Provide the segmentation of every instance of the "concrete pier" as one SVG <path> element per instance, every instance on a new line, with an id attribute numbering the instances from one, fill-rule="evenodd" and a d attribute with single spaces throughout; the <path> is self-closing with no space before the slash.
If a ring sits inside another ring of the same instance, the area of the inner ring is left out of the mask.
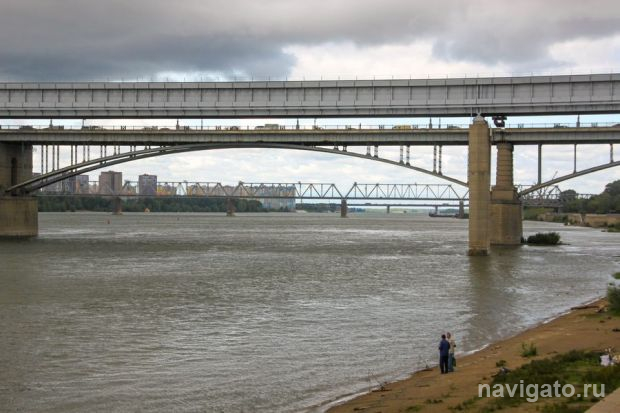
<path id="1" fill-rule="evenodd" d="M 22 144 L 8 144 L 0 143 L 0 190 L 1 192 L 14 185 L 32 178 L 32 145 Z"/>
<path id="2" fill-rule="evenodd" d="M 7 188 L 31 178 L 32 174 L 32 146 L 23 144 L 6 144 L 0 143 L 0 237 L 30 237 L 38 235 L 38 201 L 34 197 L 2 195 Z"/>
<path id="3" fill-rule="evenodd" d="M 483 255 L 488 255 L 490 251 L 489 216 L 490 208 L 490 158 L 491 142 L 488 124 L 479 114 L 469 129 L 468 164 L 469 200 L 469 244 L 468 255 L 474 256 Z"/>
<path id="4" fill-rule="evenodd" d="M 123 211 L 122 210 L 122 201 L 120 197 L 117 197 L 113 199 L 112 204 L 112 209 L 113 209 L 112 213 L 115 215 L 122 215 Z"/>
<path id="5" fill-rule="evenodd" d="M 341 202 L 341 206 L 340 210 L 341 218 L 347 218 L 348 214 L 348 208 L 347 201 L 346 199 L 342 199 Z"/>
<path id="6" fill-rule="evenodd" d="M 32 197 L 18 197 L 6 196 L 0 198 L 0 237 L 34 237 L 38 235 L 38 202 L 36 198 Z"/>
<path id="7" fill-rule="evenodd" d="M 497 143 L 497 158 L 496 185 L 492 187 L 491 196 L 491 244 L 496 245 L 520 245 L 522 234 L 522 211 L 521 202 L 518 196 L 513 180 L 513 145 L 509 143 Z"/>
<path id="8" fill-rule="evenodd" d="M 226 216 L 233 217 L 231 216 L 235 216 L 235 204 L 233 199 L 229 198 L 227 198 L 226 201 L 226 208 L 227 208 L 226 212 Z"/>

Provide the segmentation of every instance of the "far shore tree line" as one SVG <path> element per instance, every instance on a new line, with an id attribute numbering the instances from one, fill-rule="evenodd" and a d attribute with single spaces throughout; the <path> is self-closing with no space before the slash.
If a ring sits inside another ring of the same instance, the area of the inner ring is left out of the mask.
<path id="1" fill-rule="evenodd" d="M 128 199 L 121 198 L 123 212 L 142 212 L 146 210 L 153 212 L 226 212 L 227 208 L 227 201 L 223 198 L 162 198 L 154 197 L 150 198 Z M 96 196 L 90 197 L 68 196 L 53 196 L 42 196 L 38 198 L 38 206 L 39 212 L 74 212 L 79 211 L 102 212 L 111 212 L 114 208 L 114 198 Z M 265 208 L 259 200 L 233 199 L 234 207 L 236 212 L 294 212 L 285 207 L 279 208 Z M 340 208 L 340 203 L 326 203 L 308 204 L 298 203 L 295 209 L 311 212 L 337 212 Z M 351 212 L 356 209 L 350 208 Z"/>
<path id="2" fill-rule="evenodd" d="M 227 212 L 227 200 L 220 198 L 215 199 L 209 198 L 155 198 L 122 199 L 122 211 L 127 212 L 143 212 L 147 210 L 151 212 Z M 50 196 L 38 197 L 39 212 L 72 212 L 79 211 L 112 212 L 114 205 L 114 199 L 107 197 Z M 267 212 L 272 210 L 265 209 L 258 200 L 233 199 L 235 211 L 240 212 Z M 287 211 L 285 209 L 274 211 Z"/>
<path id="3" fill-rule="evenodd" d="M 560 192 L 561 213 L 601 214 L 620 213 L 620 180 L 616 180 L 606 185 L 603 192 L 588 199 L 579 199 L 577 192 L 572 189 Z M 532 207 L 528 208 L 526 207 L 524 211 L 524 219 L 529 220 L 537 220 L 538 215 L 553 210 L 550 208 Z M 563 222 L 562 218 L 558 216 L 558 222 Z"/>
<path id="4" fill-rule="evenodd" d="M 589 199 L 578 199 L 576 190 L 566 190 L 561 193 L 562 208 L 563 212 L 580 213 L 595 213 L 599 214 L 620 213 L 620 180 L 616 180 L 606 185 L 603 192 Z"/>

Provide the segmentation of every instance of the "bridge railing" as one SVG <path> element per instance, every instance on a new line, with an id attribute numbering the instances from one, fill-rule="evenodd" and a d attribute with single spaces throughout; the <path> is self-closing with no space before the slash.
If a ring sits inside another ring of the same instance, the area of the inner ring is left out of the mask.
<path id="1" fill-rule="evenodd" d="M 414 131 L 418 129 L 439 129 L 443 130 L 460 129 L 467 129 L 470 124 L 456 123 L 436 123 L 416 124 L 359 124 L 319 125 L 284 125 L 276 124 L 254 125 L 181 125 L 177 126 L 155 125 L 51 125 L 0 125 L 0 131 L 12 131 L 23 132 L 44 131 L 48 132 L 71 131 L 97 132 L 112 131 L 159 132 L 163 133 L 170 132 L 186 132 L 209 131 L 232 132 L 252 131 L 256 132 L 267 131 L 272 132 L 276 131 L 361 130 L 385 130 Z M 620 122 L 601 122 L 559 123 L 507 123 L 505 128 L 573 128 L 620 127 Z"/>

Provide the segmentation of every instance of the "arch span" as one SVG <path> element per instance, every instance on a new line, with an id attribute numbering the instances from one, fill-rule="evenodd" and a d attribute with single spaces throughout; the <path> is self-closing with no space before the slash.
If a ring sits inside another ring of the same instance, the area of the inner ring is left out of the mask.
<path id="1" fill-rule="evenodd" d="M 592 173 L 613 167 L 620 166 L 620 161 L 614 161 L 616 162 L 611 162 L 586 169 L 562 176 L 530 187 L 523 191 L 519 192 L 519 196 L 523 196 L 549 186 L 574 178 Z"/>
<path id="2" fill-rule="evenodd" d="M 9 193 L 28 193 L 62 180 L 99 169 L 127 162 L 165 155 L 206 150 L 227 149 L 245 149 L 254 148 L 287 149 L 311 151 L 348 156 L 380 162 L 409 169 L 426 174 L 466 187 L 469 185 L 465 182 L 433 171 L 399 162 L 373 156 L 339 150 L 320 147 L 289 144 L 272 144 L 260 143 L 248 144 L 232 143 L 230 144 L 196 144 L 167 146 L 122 153 L 77 164 L 58 169 L 12 186 L 5 191 Z"/>

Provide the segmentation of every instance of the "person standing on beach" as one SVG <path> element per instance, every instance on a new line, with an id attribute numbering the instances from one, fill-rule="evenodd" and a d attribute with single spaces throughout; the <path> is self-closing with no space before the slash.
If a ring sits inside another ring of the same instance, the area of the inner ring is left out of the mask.
<path id="1" fill-rule="evenodd" d="M 445 374 L 448 373 L 448 364 L 450 344 L 446 339 L 446 335 L 444 333 L 441 337 L 441 340 L 439 344 L 440 362 L 440 366 L 441 374 Z"/>
<path id="2" fill-rule="evenodd" d="M 449 343 L 449 349 L 448 368 L 448 372 L 452 372 L 454 371 L 455 361 L 455 356 L 454 358 L 455 353 L 456 343 L 450 332 L 447 332 L 446 337 L 447 335 L 447 340 Z"/>

